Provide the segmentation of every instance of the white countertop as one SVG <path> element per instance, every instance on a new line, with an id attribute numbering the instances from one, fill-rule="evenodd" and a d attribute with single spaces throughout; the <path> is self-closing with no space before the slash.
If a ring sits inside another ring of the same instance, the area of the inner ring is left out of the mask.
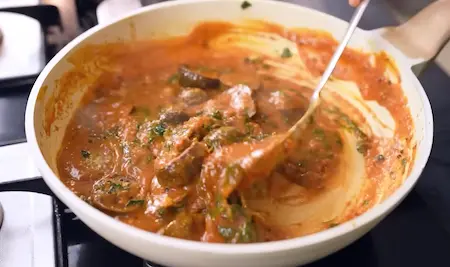
<path id="1" fill-rule="evenodd" d="M 45 65 L 44 38 L 40 23 L 35 19 L 24 15 L 7 12 L 0 12 L 0 30 L 3 35 L 3 42 L 0 46 L 0 79 L 10 78 L 20 76 L 31 75 L 38 74 Z M 0 8 L 5 7 L 9 7 L 39 4 L 39 0 L 0 0 Z"/>
<path id="2" fill-rule="evenodd" d="M 0 193 L 0 201 L 4 209 L 4 221 L 0 231 L 0 267 L 55 267 L 52 215 L 52 202 L 50 197 L 37 194 L 21 192 L 12 192 L 10 193 Z M 28 148 L 26 143 L 0 147 L 0 182 L 8 181 L 37 176 L 39 173 L 32 162 L 28 152 Z"/>

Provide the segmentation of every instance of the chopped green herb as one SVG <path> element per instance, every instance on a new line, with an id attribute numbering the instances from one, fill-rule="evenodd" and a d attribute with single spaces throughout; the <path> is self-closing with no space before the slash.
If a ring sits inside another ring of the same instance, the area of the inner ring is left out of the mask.
<path id="1" fill-rule="evenodd" d="M 153 128 L 153 132 L 159 136 L 163 136 L 166 130 L 166 126 L 164 124 L 160 123 L 159 123 Z"/>
<path id="2" fill-rule="evenodd" d="M 354 132 L 355 136 L 361 139 L 367 139 L 367 135 L 358 127 L 356 123 L 352 120 L 345 114 L 341 112 L 338 108 L 334 107 L 335 108 L 325 109 L 326 112 L 337 115 L 336 122 L 342 127 L 348 130 Z"/>
<path id="3" fill-rule="evenodd" d="M 138 146 L 139 144 L 140 146 L 141 141 L 137 138 L 135 138 L 132 142 L 133 144 Z"/>
<path id="4" fill-rule="evenodd" d="M 260 141 L 268 137 L 269 136 L 270 136 L 269 134 L 261 133 L 256 135 L 251 135 L 250 134 L 249 139 L 251 139 L 255 140 Z"/>
<path id="5" fill-rule="evenodd" d="M 108 137 L 117 137 L 115 138 L 119 137 L 119 128 L 120 127 L 116 126 L 114 127 L 113 127 L 109 129 L 105 132 L 105 134 L 104 138 L 106 139 Z"/>
<path id="6" fill-rule="evenodd" d="M 214 111 L 211 115 L 211 117 L 217 120 L 221 120 L 223 119 L 222 114 L 219 110 Z"/>
<path id="7" fill-rule="evenodd" d="M 161 208 L 157 210 L 157 214 L 160 216 L 164 216 L 167 212 L 167 209 L 165 208 Z"/>
<path id="8" fill-rule="evenodd" d="M 254 126 L 250 123 L 246 123 L 245 126 L 245 134 L 252 134 L 254 130 Z"/>
<path id="9" fill-rule="evenodd" d="M 128 189 L 128 185 L 127 187 L 125 187 L 121 184 L 112 182 L 110 182 L 110 187 L 108 191 L 109 194 L 116 193 L 118 191 L 124 190 Z"/>
<path id="10" fill-rule="evenodd" d="M 385 156 L 381 154 L 380 154 L 376 156 L 376 160 L 380 162 L 385 160 Z"/>
<path id="11" fill-rule="evenodd" d="M 401 160 L 401 164 L 403 168 L 403 172 L 405 172 L 407 163 L 407 160 L 408 159 L 404 158 Z"/>
<path id="12" fill-rule="evenodd" d="M 172 84 L 176 83 L 179 79 L 179 74 L 177 73 L 175 74 L 174 74 L 168 78 L 167 83 Z"/>
<path id="13" fill-rule="evenodd" d="M 241 180 L 242 180 L 244 176 L 244 172 L 242 168 L 239 164 L 234 164 L 226 167 L 223 180 L 223 184 L 221 184 L 225 187 L 238 185 Z"/>
<path id="14" fill-rule="evenodd" d="M 136 199 L 132 199 L 131 201 L 130 199 L 126 205 L 127 207 L 132 206 L 138 205 L 142 205 L 144 204 L 144 200 Z"/>
<path id="15" fill-rule="evenodd" d="M 85 150 L 81 150 L 81 156 L 86 159 L 90 157 L 91 153 L 90 152 Z"/>
<path id="16" fill-rule="evenodd" d="M 239 238 L 241 242 L 246 243 L 254 242 L 256 239 L 256 231 L 254 226 L 252 222 L 250 221 L 246 221 L 240 230 L 240 238 Z"/>
<path id="17" fill-rule="evenodd" d="M 407 163 L 407 159 L 405 158 L 404 157 L 401 161 L 402 166 L 405 167 Z"/>
<path id="18" fill-rule="evenodd" d="M 271 67 L 271 66 L 265 63 L 262 65 L 263 70 L 264 69 L 270 69 Z"/>
<path id="19" fill-rule="evenodd" d="M 281 57 L 284 58 L 288 58 L 292 57 L 293 54 L 292 53 L 289 48 L 284 48 L 281 54 Z"/>
<path id="20" fill-rule="evenodd" d="M 204 130 L 205 128 L 205 131 L 210 132 L 213 128 L 213 124 L 209 123 L 208 124 L 204 124 L 203 127 Z"/>
<path id="21" fill-rule="evenodd" d="M 363 203 L 364 206 L 368 205 L 370 202 L 369 200 L 364 200 Z"/>
<path id="22" fill-rule="evenodd" d="M 252 4 L 251 3 L 247 1 L 243 1 L 241 4 L 241 8 L 244 9 L 246 9 L 252 6 Z"/>
<path id="23" fill-rule="evenodd" d="M 313 131 L 313 133 L 314 137 L 318 140 L 324 140 L 325 138 L 325 133 L 323 129 L 319 128 L 315 128 Z"/>
<path id="24" fill-rule="evenodd" d="M 173 147 L 173 143 L 171 142 L 167 142 L 165 143 L 164 144 L 164 148 L 168 151 L 170 151 L 172 148 Z"/>

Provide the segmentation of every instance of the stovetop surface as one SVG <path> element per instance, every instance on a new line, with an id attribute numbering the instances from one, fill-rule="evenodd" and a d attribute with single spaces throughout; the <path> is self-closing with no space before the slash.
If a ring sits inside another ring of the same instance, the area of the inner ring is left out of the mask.
<path id="1" fill-rule="evenodd" d="M 309 265 L 313 267 L 330 266 L 374 266 L 378 267 L 403 266 L 450 266 L 450 187 L 450 155 L 447 151 L 450 146 L 450 121 L 447 116 L 450 112 L 450 92 L 447 87 L 450 83 L 450 77 L 434 64 L 430 64 L 420 77 L 431 103 L 434 116 L 435 134 L 432 155 L 416 187 L 400 205 L 374 229 L 352 245 L 328 257 Z M 82 267 L 115 266 L 139 267 L 144 265 L 142 260 L 112 245 L 93 232 L 78 220 L 73 220 L 73 214 L 64 212 L 64 206 L 60 203 L 55 205 L 60 212 L 60 221 L 54 219 L 55 238 L 61 238 L 60 249 L 66 255 L 60 255 L 63 260 L 55 267 Z M 25 141 L 24 124 L 24 112 L 31 84 L 25 84 L 0 89 L 0 145 Z M 376 12 L 374 7 L 363 21 L 364 28 L 380 27 L 382 23 L 392 24 L 392 18 L 380 16 L 382 10 Z M 344 9 L 334 9 L 333 15 L 348 19 L 350 13 Z M 302 4 L 317 3 L 313 1 L 299 0 Z M 330 0 L 326 3 L 339 2 L 334 0 Z"/>
<path id="2" fill-rule="evenodd" d="M 328 257 L 305 266 L 310 267 L 348 266 L 385 267 L 407 266 L 412 267 L 426 266 L 443 267 L 449 265 L 450 235 L 444 229 L 433 213 L 428 209 L 427 205 L 420 197 L 417 192 L 413 191 L 398 208 L 374 229 L 356 242 L 340 251 Z M 106 241 L 86 227 L 80 220 L 73 220 L 73 214 L 64 213 L 61 220 L 63 238 L 67 251 L 67 266 L 72 267 L 124 266 L 131 267 L 140 267 L 144 266 L 143 260 L 123 251 Z M 159 265 L 151 264 L 152 267 L 159 267 Z"/>

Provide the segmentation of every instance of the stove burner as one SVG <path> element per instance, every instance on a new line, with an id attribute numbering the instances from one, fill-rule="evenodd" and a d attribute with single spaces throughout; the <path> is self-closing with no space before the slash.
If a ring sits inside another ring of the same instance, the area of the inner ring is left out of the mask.
<path id="1" fill-rule="evenodd" d="M 1 229 L 4 217 L 4 211 L 2 206 L 0 202 L 0 231 Z"/>

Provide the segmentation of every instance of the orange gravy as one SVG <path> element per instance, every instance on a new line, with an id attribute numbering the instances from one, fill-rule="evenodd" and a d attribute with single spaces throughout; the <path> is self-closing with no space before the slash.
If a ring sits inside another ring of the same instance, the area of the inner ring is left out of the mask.
<path id="1" fill-rule="evenodd" d="M 378 187 L 392 166 L 405 166 L 405 151 L 392 145 L 392 149 L 381 155 L 377 148 L 379 140 L 364 133 L 356 122 L 332 106 L 321 106 L 316 112 L 295 152 L 268 177 L 262 188 L 253 186 L 252 178 L 235 165 L 228 165 L 226 160 L 245 155 L 247 151 L 272 135 L 286 131 L 301 117 L 308 104 L 308 95 L 303 87 L 284 80 L 260 74 L 258 70 L 270 70 L 271 66 L 264 63 L 264 58 L 248 58 L 249 52 L 243 48 L 217 52 L 209 48 L 209 41 L 235 27 L 228 23 L 206 22 L 198 26 L 187 36 L 155 41 L 135 41 L 128 43 L 100 45 L 87 48 L 85 58 L 95 51 L 106 57 L 111 67 L 91 86 L 68 126 L 58 158 L 58 169 L 62 181 L 78 196 L 117 219 L 145 230 L 180 238 L 200 241 L 237 243 L 262 242 L 290 238 L 331 227 L 362 213 L 373 205 L 378 193 Z M 343 128 L 349 130 L 358 137 L 358 151 L 364 155 L 369 189 L 347 218 L 301 232 L 288 228 L 275 227 L 247 209 L 241 198 L 241 194 L 258 194 L 275 195 L 293 184 L 303 187 L 310 199 L 339 183 L 332 176 L 339 165 L 343 150 L 342 137 L 338 130 Z M 392 83 L 383 74 L 392 63 L 385 53 L 368 54 L 347 48 L 334 73 L 335 78 L 352 81 L 357 84 L 364 99 L 376 101 L 390 112 L 396 123 L 394 139 L 410 142 L 412 135 L 412 120 L 400 85 Z M 289 30 L 267 23 L 265 31 L 277 34 L 296 43 L 300 56 L 314 75 L 321 75 L 338 43 L 327 33 L 308 30 Z M 280 51 L 280 62 L 292 56 L 292 51 L 286 50 Z M 78 75 L 64 77 L 66 86 Z M 392 179 L 400 177 L 397 172 L 389 171 Z M 376 65 L 370 64 L 370 56 L 375 56 Z M 321 56 L 310 59 L 309 53 Z M 250 90 L 237 86 L 246 85 Z M 83 55 L 82 49 L 76 55 Z"/>

